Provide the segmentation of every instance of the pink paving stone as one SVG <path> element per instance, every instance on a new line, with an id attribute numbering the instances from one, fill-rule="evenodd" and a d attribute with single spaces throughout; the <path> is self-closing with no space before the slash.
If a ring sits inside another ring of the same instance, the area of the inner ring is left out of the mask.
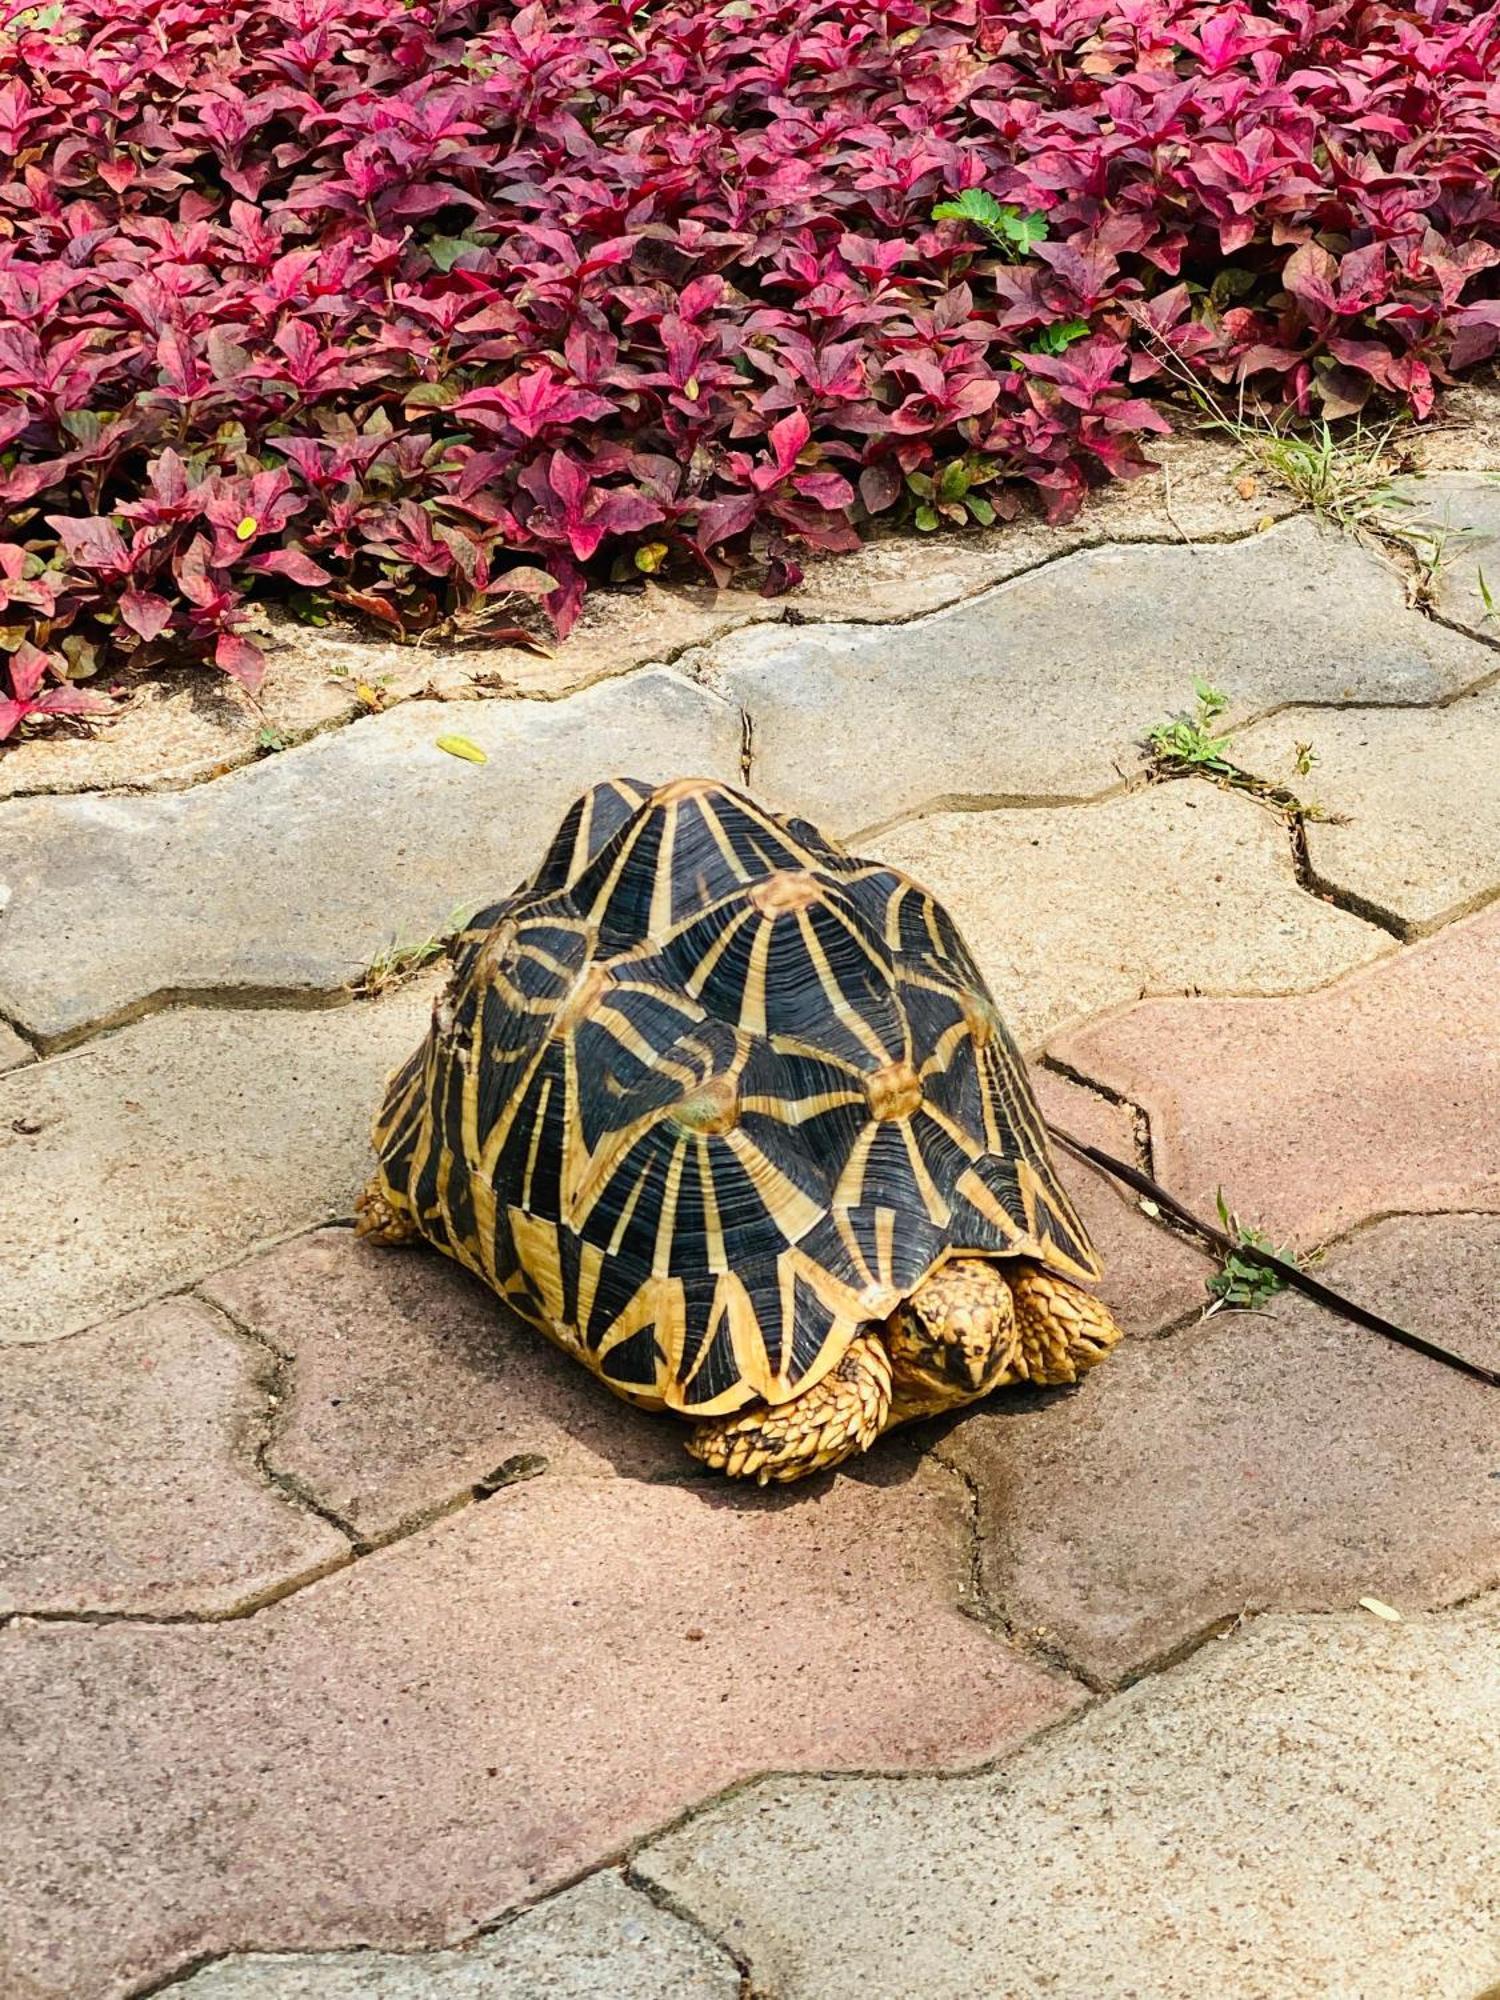
<path id="1" fill-rule="evenodd" d="M 1153 1333 L 1203 1303 L 1212 1263 L 1185 1240 L 1145 1216 L 1122 1184 L 1053 1143 L 1058 1169 L 1083 1218 L 1105 1267 L 1099 1292 L 1128 1334 Z M 1134 1120 L 1129 1110 L 1047 1070 L 1035 1069 L 1032 1074 L 1039 1105 L 1048 1121 L 1131 1165 L 1135 1163 Z"/>
<path id="2" fill-rule="evenodd" d="M 985 1592 L 1016 1632 L 1046 1638 L 1101 1682 L 1140 1672 L 1220 1621 L 1249 1611 L 1346 1609 L 1368 1594 L 1406 1610 L 1452 1602 L 1500 1582 L 1500 1392 L 1287 1295 L 1262 1316 L 1220 1316 L 1168 1339 L 1127 1344 L 1076 1393 L 1003 1412 L 998 1404 L 955 1429 L 943 1448 L 978 1490 Z M 1328 1257 L 1327 1281 L 1477 1360 L 1500 1366 L 1500 1216 L 1401 1217 L 1373 1226 Z"/>
<path id="3" fill-rule="evenodd" d="M 1158 1178 L 1189 1205 L 1210 1216 L 1218 1187 L 1243 1220 L 1308 1247 L 1379 1213 L 1500 1207 L 1500 903 L 1485 912 L 1312 994 L 1285 999 L 1150 1000 L 1059 1040 L 1053 1050 L 1078 1072 L 1105 1083 L 1147 1111 Z"/>
<path id="4" fill-rule="evenodd" d="M 609 1857 L 690 1805 L 757 1771 L 955 1767 L 985 1761 L 1074 1709 L 1082 1690 L 1025 1660 L 956 1607 L 968 1571 L 964 1496 L 952 1475 L 892 1454 L 877 1477 L 838 1477 L 778 1498 L 715 1488 L 545 1478 L 512 1488 L 241 1622 L 200 1627 L 15 1627 L 0 1637 L 6 1720 L 0 1990 L 36 2000 L 108 2000 L 202 1956 L 243 1948 L 441 1943 Z"/>
<path id="5" fill-rule="evenodd" d="M 571 1475 L 684 1476 L 697 1469 L 684 1453 L 685 1426 L 626 1406 L 453 1263 L 420 1248 L 384 1251 L 359 1242 L 349 1230 L 329 1229 L 294 1241 L 209 1280 L 201 1290 L 292 1360 L 291 1385 L 267 1457 L 367 1539 L 382 1540 L 411 1520 L 467 1494 L 477 1482 L 549 1469 Z"/>
<path id="6" fill-rule="evenodd" d="M 57 1344 L 0 1349 L 0 1615 L 89 1611 L 145 1614 L 222 1613 L 250 1604 L 299 1577 L 309 1579 L 350 1553 L 344 1537 L 262 1478 L 254 1459 L 269 1409 L 268 1357 L 241 1340 L 206 1306 L 179 1298 L 142 1310 Z"/>

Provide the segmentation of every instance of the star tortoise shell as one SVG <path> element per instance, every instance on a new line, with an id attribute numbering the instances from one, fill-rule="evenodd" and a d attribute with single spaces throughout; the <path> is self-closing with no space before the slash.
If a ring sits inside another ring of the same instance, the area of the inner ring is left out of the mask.
<path id="1" fill-rule="evenodd" d="M 779 817 L 719 783 L 614 780 L 575 803 L 532 881 L 476 916 L 454 943 L 454 972 L 425 1041 L 392 1080 L 375 1131 L 384 1180 L 421 1235 L 468 1267 L 626 1399 L 700 1418 L 791 1399 L 836 1366 L 860 1326 L 885 1318 L 950 1254 L 1030 1256 L 1067 1279 L 1095 1279 L 1098 1260 L 1055 1171 L 1022 1061 L 951 918 L 934 898 L 897 870 L 850 856 L 804 821 Z"/>

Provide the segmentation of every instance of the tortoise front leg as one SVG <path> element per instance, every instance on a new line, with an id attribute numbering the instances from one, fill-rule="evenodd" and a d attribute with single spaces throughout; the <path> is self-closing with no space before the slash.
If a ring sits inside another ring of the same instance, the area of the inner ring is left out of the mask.
<path id="1" fill-rule="evenodd" d="M 355 1229 L 358 1236 L 380 1247 L 396 1247 L 415 1241 L 419 1232 L 406 1203 L 389 1185 L 382 1174 L 377 1172 L 355 1201 Z"/>
<path id="2" fill-rule="evenodd" d="M 866 1450 L 889 1424 L 891 1400 L 891 1361 L 884 1339 L 873 1333 L 856 1337 L 838 1365 L 811 1389 L 779 1406 L 760 1405 L 732 1417 L 697 1423 L 685 1448 L 708 1467 L 734 1477 L 756 1479 L 760 1484 L 793 1482 L 834 1466 Z"/>
<path id="3" fill-rule="evenodd" d="M 1020 1353 L 1009 1381 L 1024 1381 L 1043 1386 L 1069 1384 L 1100 1361 L 1122 1337 L 1122 1330 L 1107 1309 L 1095 1296 L 1030 1260 L 1014 1260 L 1000 1266 L 1014 1298 Z"/>

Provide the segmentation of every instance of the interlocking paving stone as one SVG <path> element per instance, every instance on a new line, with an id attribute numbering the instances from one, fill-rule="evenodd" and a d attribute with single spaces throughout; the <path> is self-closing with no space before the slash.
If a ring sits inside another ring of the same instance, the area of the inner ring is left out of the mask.
<path id="1" fill-rule="evenodd" d="M 1236 737 L 1233 754 L 1244 767 L 1287 784 L 1331 813 L 1347 816 L 1347 825 L 1313 820 L 1306 827 L 1310 866 L 1323 884 L 1404 923 L 1410 932 L 1427 932 L 1477 906 L 1500 890 L 1500 683 L 1441 708 L 1317 710 L 1294 708 Z M 1318 761 L 1304 778 L 1295 774 L 1296 747 L 1311 742 Z"/>
<path id="2" fill-rule="evenodd" d="M 1500 644 L 1500 616 L 1484 602 L 1487 589 L 1492 602 L 1500 606 L 1500 476 L 1491 475 L 1435 475 L 1403 482 L 1400 491 L 1411 500 L 1417 519 L 1431 522 L 1441 531 L 1439 564 L 1431 585 L 1438 615 L 1494 644 Z"/>
<path id="3" fill-rule="evenodd" d="M 691 773 L 739 778 L 742 721 L 730 704 L 673 674 L 656 672 L 602 684 L 566 702 L 409 703 L 186 793 L 21 800 L 0 808 L 0 876 L 12 893 L 0 926 L 0 1002 L 18 1023 L 49 1039 L 73 1034 L 164 992 L 327 991 L 348 983 L 392 943 L 416 943 L 449 926 L 456 909 L 505 894 L 536 864 L 569 801 L 590 783 L 621 770 L 652 779 Z M 464 761 L 435 747 L 449 733 L 467 737 L 488 753 L 487 765 Z"/>
<path id="4" fill-rule="evenodd" d="M 1218 1188 L 1244 1221 L 1308 1247 L 1381 1213 L 1500 1207 L 1500 905 L 1487 910 L 1316 993 L 1287 999 L 1153 1000 L 1059 1039 L 1053 1049 L 1072 1069 L 1109 1086 L 1149 1114 L 1157 1178 L 1200 1213 L 1211 1215 Z"/>
<path id="5" fill-rule="evenodd" d="M 748 1958 L 753 1984 L 783 2000 L 969 2000 L 1056 1995 L 1078 2000 L 1276 2000 L 1471 2000 L 1500 1970 L 1500 1815 L 1495 1814 L 1494 1773 L 1500 1765 L 1500 1599 L 1465 1611 L 1388 1625 L 1362 1612 L 1323 1619 L 1270 1618 L 1039 1740 L 994 1772 L 958 1780 L 812 1779 L 765 1782 L 694 1818 L 637 1857 L 632 1868 Z"/>
<path id="6" fill-rule="evenodd" d="M 1024 1047 L 1036 1046 L 1067 1024 L 1148 992 L 1245 991 L 1267 994 L 1322 984 L 1347 968 L 1392 949 L 1390 938 L 1368 923 L 1305 893 L 1296 882 L 1289 841 L 1278 819 L 1252 799 L 1187 780 L 1153 787 L 1092 806 L 940 814 L 902 827 L 866 844 L 877 857 L 907 871 L 939 895 L 959 923 L 1011 1028 Z"/>
<path id="7" fill-rule="evenodd" d="M 522 1914 L 503 1928 L 460 1949 L 414 1954 L 365 1953 L 280 1955 L 258 1954 L 223 1960 L 172 1989 L 183 2000 L 543 2000 L 739 2000 L 740 1976 L 732 1961 L 694 1929 L 627 1886 L 614 1873 L 602 1873 Z"/>
<path id="8" fill-rule="evenodd" d="M 266 1482 L 255 1465 L 255 1450 L 269 1412 L 269 1357 L 252 1349 L 202 1303 L 174 1298 L 51 1347 L 12 1347 L 0 1353 L 0 1613 L 130 1612 L 143 1615 L 223 1613 L 253 1602 L 295 1577 L 314 1575 L 349 1553 L 344 1537 Z"/>
<path id="9" fill-rule="evenodd" d="M 0 1086 L 0 1342 L 53 1339 L 198 1278 L 259 1244 L 347 1213 L 369 1169 L 369 1122 L 385 1077 L 404 1057 L 425 1027 L 434 984 L 425 979 L 374 1002 L 321 1011 L 184 1009 L 162 1012 L 59 1057 L 9 1072 Z"/>
<path id="10" fill-rule="evenodd" d="M 505 1491 L 241 1621 L 196 1627 L 17 1625 L 0 1635 L 0 1676 L 7 1691 L 6 1812 L 0 1838 L 8 1939 L 0 1986 L 38 2000 L 103 2000 L 204 1957 L 236 1950 L 444 1944 L 611 1855 L 691 1804 L 758 1770 L 972 1766 L 1076 1707 L 1082 1691 L 1025 1659 L 956 1608 L 967 1577 L 966 1504 L 956 1477 L 892 1449 L 882 1464 L 778 1498 L 713 1488 L 542 1478 Z"/>
<path id="11" fill-rule="evenodd" d="M 515 1475 L 546 1469 L 567 1475 L 679 1475 L 694 1470 L 683 1449 L 686 1426 L 627 1406 L 454 1264 L 423 1250 L 382 1250 L 357 1241 L 349 1230 L 329 1230 L 293 1241 L 208 1281 L 202 1291 L 293 1361 L 288 1393 L 266 1458 L 369 1539 L 383 1538 L 413 1517 L 510 1468 Z"/>
<path id="12" fill-rule="evenodd" d="M 1119 1182 L 1053 1144 L 1059 1173 L 1079 1208 L 1106 1269 L 1098 1290 L 1128 1334 L 1155 1332 L 1205 1300 L 1205 1280 L 1214 1267 L 1192 1244 L 1146 1217 Z M 1128 1111 L 1049 1071 L 1036 1070 L 1032 1076 L 1043 1115 L 1079 1139 L 1133 1165 L 1135 1154 L 1134 1121 Z"/>
<path id="13" fill-rule="evenodd" d="M 19 1066 L 33 1059 L 34 1052 L 29 1044 L 13 1030 L 0 1022 L 0 1072 Z"/>
<path id="14" fill-rule="evenodd" d="M 755 783 L 773 805 L 793 807 L 843 833 L 884 824 L 903 812 L 961 797 L 1044 800 L 1097 796 L 1141 764 L 1140 743 L 1151 725 L 1191 703 L 1194 678 L 1208 678 L 1231 698 L 1231 718 L 1246 718 L 1292 701 L 1429 701 L 1481 680 L 1494 665 L 1489 651 L 1408 609 L 1396 568 L 1301 517 L 1261 536 L 1226 545 L 1103 548 L 1059 561 L 965 604 L 894 630 L 837 625 L 738 633 L 707 651 L 713 673 L 752 716 Z"/>
<path id="15" fill-rule="evenodd" d="M 1260 1317 L 1220 1316 L 1167 1340 L 1131 1342 L 1090 1378 L 1085 1391 L 1021 1410 L 992 1403 L 950 1434 L 943 1453 L 969 1475 L 979 1496 L 983 1582 L 1012 1630 L 1044 1634 L 1094 1677 L 1108 1681 L 1143 1669 L 1219 1621 L 1248 1611 L 1349 1608 L 1367 1594 L 1404 1608 L 1443 1604 L 1500 1582 L 1500 1422 L 1494 1390 L 1286 1294 Z M 1500 1216 L 1393 1218 L 1340 1247 L 1318 1271 L 1327 1282 L 1472 1358 L 1500 1367 Z"/>
<path id="16" fill-rule="evenodd" d="M 367 1538 L 375 1541 L 500 1474 L 669 1478 L 690 1473 L 680 1422 L 627 1407 L 453 1264 L 420 1250 L 381 1252 L 337 1228 L 294 1240 L 207 1280 L 199 1290 L 294 1363 L 266 1460 Z M 1132 1332 L 1153 1330 L 1200 1301 L 1209 1264 L 1191 1246 L 1147 1220 L 1101 1173 L 1060 1153 L 1060 1170 L 1078 1202 L 1107 1266 L 1102 1292 Z M 1044 1109 L 1083 1139 L 1129 1156 L 1133 1145 L 1129 1113 L 1062 1079 L 1040 1072 L 1037 1089 Z"/>

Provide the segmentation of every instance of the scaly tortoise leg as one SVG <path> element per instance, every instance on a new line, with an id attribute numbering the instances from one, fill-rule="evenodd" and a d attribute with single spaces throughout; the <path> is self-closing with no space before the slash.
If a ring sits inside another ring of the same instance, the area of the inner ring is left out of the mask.
<path id="1" fill-rule="evenodd" d="M 357 1197 L 355 1205 L 355 1229 L 358 1236 L 380 1247 L 396 1247 L 415 1241 L 419 1232 L 407 1206 L 389 1187 L 381 1175 L 376 1175 Z"/>
<path id="2" fill-rule="evenodd" d="M 814 1387 L 786 1403 L 696 1424 L 686 1449 L 712 1470 L 765 1483 L 790 1483 L 839 1464 L 867 1449 L 888 1425 L 891 1402 L 891 1360 L 882 1336 L 871 1334 L 856 1337 L 838 1365 Z"/>
<path id="3" fill-rule="evenodd" d="M 1025 1259 L 1001 1265 L 1014 1297 L 1021 1355 L 1009 1379 L 1043 1386 L 1069 1384 L 1098 1363 L 1122 1337 L 1122 1330 L 1102 1302 L 1080 1287 Z"/>

